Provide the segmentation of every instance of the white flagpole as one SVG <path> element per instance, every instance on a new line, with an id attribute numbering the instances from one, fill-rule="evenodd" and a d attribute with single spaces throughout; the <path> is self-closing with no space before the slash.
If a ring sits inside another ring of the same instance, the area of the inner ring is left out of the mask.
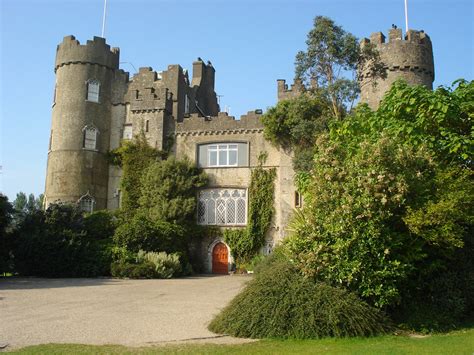
<path id="1" fill-rule="evenodd" d="M 407 0 L 403 1 L 405 2 L 405 21 L 406 27 L 406 31 L 407 33 L 409 28 L 408 25 L 408 11 Z"/>
<path id="2" fill-rule="evenodd" d="M 104 0 L 104 10 L 103 14 L 102 29 L 102 33 L 101 37 L 104 38 L 105 31 L 106 17 L 107 1 L 108 0 Z"/>

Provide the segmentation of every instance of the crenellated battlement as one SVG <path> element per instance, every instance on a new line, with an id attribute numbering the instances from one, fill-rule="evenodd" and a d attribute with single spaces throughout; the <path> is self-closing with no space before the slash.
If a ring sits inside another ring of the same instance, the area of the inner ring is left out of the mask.
<path id="1" fill-rule="evenodd" d="M 94 37 L 93 40 L 88 40 L 85 44 L 81 45 L 79 41 L 73 36 L 65 36 L 62 43 L 57 46 L 57 50 L 55 64 L 55 71 L 62 66 L 72 64 L 96 64 L 114 70 L 119 68 L 119 56 L 120 52 L 119 48 L 111 48 L 106 42 L 104 38 L 98 37 Z"/>
<path id="2" fill-rule="evenodd" d="M 294 82 L 291 86 L 291 88 L 288 87 L 288 84 L 286 84 L 286 80 L 282 79 L 278 79 L 277 82 L 278 97 L 278 101 L 289 99 L 299 96 L 302 93 L 306 91 L 306 88 L 301 79 L 295 79 Z"/>
<path id="3" fill-rule="evenodd" d="M 249 111 L 246 115 L 242 115 L 238 121 L 234 116 L 230 116 L 225 112 L 219 112 L 217 116 L 207 117 L 202 117 L 197 114 L 192 114 L 181 123 L 178 123 L 176 127 L 176 135 L 184 136 L 191 135 L 213 135 L 227 133 L 250 133 L 263 132 L 263 125 L 260 119 L 262 114 L 255 111 Z"/>
<path id="4" fill-rule="evenodd" d="M 364 37 L 361 41 L 361 45 L 365 44 L 370 43 L 377 45 L 389 44 L 394 42 L 399 43 L 413 43 L 419 45 L 429 45 L 431 48 L 431 41 L 429 36 L 423 31 L 409 30 L 403 38 L 402 29 L 397 28 L 393 28 L 388 31 L 388 38 L 381 32 L 375 32 L 371 34 L 369 39 Z"/>

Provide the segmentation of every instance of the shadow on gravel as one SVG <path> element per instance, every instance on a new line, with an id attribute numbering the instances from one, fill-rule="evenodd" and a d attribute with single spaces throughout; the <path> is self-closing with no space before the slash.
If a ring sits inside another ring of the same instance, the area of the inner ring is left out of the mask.
<path id="1" fill-rule="evenodd" d="M 129 282 L 138 281 L 135 279 L 127 279 L 109 278 L 105 277 L 101 278 L 47 278 L 25 277 L 0 277 L 0 291 L 5 290 L 38 289 L 46 289 L 70 287 L 88 287 L 108 285 L 114 285 L 123 284 Z M 241 278 L 251 278 L 247 275 L 231 275 L 200 274 L 181 278 L 167 279 L 139 279 L 139 281 L 152 282 L 161 281 L 161 282 L 194 280 L 214 278 L 230 277 Z"/>
<path id="2" fill-rule="evenodd" d="M 124 281 L 119 279 L 105 278 L 60 278 L 56 279 L 50 278 L 36 278 L 32 277 L 28 278 L 16 277 L 10 277 L 6 278 L 0 278 L 0 290 L 34 289 L 44 289 L 70 287 L 84 287 L 108 285 L 115 285 Z"/>

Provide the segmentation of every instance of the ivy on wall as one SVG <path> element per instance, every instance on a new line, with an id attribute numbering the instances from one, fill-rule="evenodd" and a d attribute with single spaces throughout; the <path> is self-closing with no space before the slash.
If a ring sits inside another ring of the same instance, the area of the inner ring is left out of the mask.
<path id="1" fill-rule="evenodd" d="M 256 255 L 265 242 L 265 235 L 270 225 L 274 210 L 274 180 L 276 176 L 276 168 L 264 169 L 261 164 L 251 172 L 251 183 L 249 189 L 249 210 L 247 227 L 244 229 L 227 229 L 223 231 L 224 240 L 230 248 L 237 264 L 248 262 L 252 257 Z"/>
<path id="2" fill-rule="evenodd" d="M 166 152 L 160 151 L 150 146 L 147 141 L 144 133 L 142 130 L 133 140 L 124 142 L 119 148 L 109 153 L 109 159 L 111 163 L 122 168 L 121 191 L 122 189 L 121 204 L 121 209 L 127 217 L 132 217 L 139 208 L 139 201 L 141 194 L 141 179 L 146 169 L 154 162 L 159 161 L 166 157 Z"/>

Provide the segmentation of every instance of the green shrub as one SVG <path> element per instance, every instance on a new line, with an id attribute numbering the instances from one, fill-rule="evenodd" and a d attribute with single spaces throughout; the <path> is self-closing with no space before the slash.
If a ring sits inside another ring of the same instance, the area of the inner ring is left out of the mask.
<path id="1" fill-rule="evenodd" d="M 105 210 L 100 210 L 87 215 L 84 218 L 84 228 L 89 238 L 97 240 L 111 238 L 114 234 L 116 226 L 116 219 L 114 216 L 114 212 Z"/>
<path id="2" fill-rule="evenodd" d="M 112 263 L 111 268 L 111 273 L 113 277 L 128 278 L 145 278 L 149 279 L 156 278 L 170 278 L 181 274 L 183 270 L 180 261 L 180 257 L 178 253 L 168 254 L 165 252 L 147 252 L 140 250 L 136 255 L 134 261 L 120 260 Z"/>
<path id="3" fill-rule="evenodd" d="M 84 219 L 81 212 L 75 206 L 63 205 L 51 205 L 47 211 L 36 210 L 26 214 L 14 232 L 13 257 L 15 271 L 25 276 L 60 277 L 92 277 L 102 275 L 108 275 L 110 271 L 110 264 L 112 260 L 112 245 L 110 239 L 95 240 L 88 237 L 84 227 Z"/>
<path id="4" fill-rule="evenodd" d="M 154 264 L 150 262 L 145 262 L 138 264 L 131 263 L 125 262 L 114 262 L 111 266 L 111 275 L 114 277 L 126 278 L 139 279 L 149 279 L 156 278 L 156 273 Z"/>
<path id="5" fill-rule="evenodd" d="M 182 272 L 179 255 L 177 253 L 169 254 L 165 252 L 147 252 L 140 250 L 137 255 L 137 263 L 142 263 L 149 262 L 155 266 L 156 278 L 170 278 L 177 275 Z"/>
<path id="6" fill-rule="evenodd" d="M 270 267 L 263 268 L 239 295 L 211 322 L 209 328 L 212 332 L 229 334 L 238 337 L 261 338 L 308 338 L 362 336 L 369 336 L 384 333 L 389 329 L 386 319 L 380 311 L 366 304 L 353 293 L 305 278 L 292 265 L 284 261 L 272 262 Z"/>
<path id="7" fill-rule="evenodd" d="M 185 229 L 175 224 L 162 221 L 155 221 L 150 219 L 143 213 L 136 213 L 131 220 L 122 222 L 116 230 L 114 236 L 114 240 L 117 245 L 125 248 L 136 253 L 140 250 L 149 251 L 165 251 L 168 253 L 185 250 L 184 239 Z"/>

